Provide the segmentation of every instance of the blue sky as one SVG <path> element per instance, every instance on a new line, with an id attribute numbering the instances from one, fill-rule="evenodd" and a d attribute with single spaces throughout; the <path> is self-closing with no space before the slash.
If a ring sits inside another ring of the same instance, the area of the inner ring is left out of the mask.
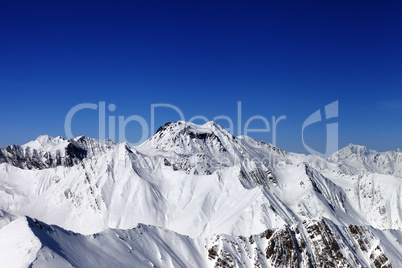
<path id="1" fill-rule="evenodd" d="M 125 116 L 138 115 L 150 122 L 151 104 L 167 103 L 177 106 L 188 120 L 194 115 L 202 115 L 211 120 L 217 115 L 227 115 L 237 123 L 237 103 L 241 100 L 243 124 L 250 116 L 259 115 L 269 118 L 285 115 L 286 119 L 279 123 L 277 129 L 277 146 L 290 151 L 305 152 L 301 139 L 301 126 L 308 115 L 339 99 L 339 117 L 331 120 L 339 123 L 339 145 L 342 147 L 350 143 L 365 145 L 370 148 L 383 151 L 402 147 L 402 35 L 401 2 L 383 1 L 224 1 L 140 1 L 108 3 L 101 1 L 0 1 L 0 91 L 1 95 L 0 118 L 0 146 L 25 143 L 42 134 L 65 137 L 64 120 L 69 110 L 77 104 L 104 102 L 117 105 L 114 112 L 108 112 L 107 116 Z M 73 121 L 73 135 L 98 136 L 97 111 L 86 110 L 77 113 Z M 322 151 L 325 143 L 325 121 L 306 129 L 306 142 L 312 147 Z M 172 109 L 162 108 L 156 111 L 155 126 L 180 119 Z M 134 143 L 141 135 L 141 126 L 133 121 L 126 127 L 126 136 Z M 272 142 L 272 133 L 252 133 L 251 137 Z M 261 121 L 254 121 L 252 125 L 256 128 L 263 126 Z"/>

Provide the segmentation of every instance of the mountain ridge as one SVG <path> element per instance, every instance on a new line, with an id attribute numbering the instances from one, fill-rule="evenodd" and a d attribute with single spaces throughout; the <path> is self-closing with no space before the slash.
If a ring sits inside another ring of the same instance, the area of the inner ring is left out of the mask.
<path id="1" fill-rule="evenodd" d="M 252 255 L 251 263 L 245 249 L 239 254 L 204 242 L 195 249 L 199 253 L 200 267 L 220 265 L 249 266 L 259 263 L 262 267 L 277 266 L 319 266 L 337 263 L 344 266 L 367 266 L 372 262 L 378 262 L 380 266 L 397 265 L 401 257 L 398 250 L 402 240 L 402 179 L 399 175 L 398 161 L 390 156 L 377 158 L 395 162 L 391 169 L 387 164 L 376 166 L 372 156 L 377 154 L 360 147 L 343 148 L 337 159 L 286 152 L 272 145 L 256 141 L 248 137 L 235 137 L 214 122 L 199 125 L 176 122 L 165 125 L 143 144 L 134 147 L 124 143 L 97 140 L 82 136 L 68 140 L 41 135 L 37 140 L 21 146 L 10 146 L 0 150 L 0 208 L 4 215 L 16 215 L 4 222 L 3 229 L 11 223 L 15 217 L 27 217 L 71 231 L 84 237 L 116 229 L 127 230 L 138 224 L 156 226 L 189 238 L 192 242 L 224 236 L 227 244 L 240 246 L 239 237 L 247 238 L 280 230 L 280 235 L 273 240 L 268 239 L 254 247 L 249 240 L 246 249 L 270 253 Z M 367 242 L 353 237 L 356 232 L 367 233 Z M 46 250 L 35 257 L 42 265 L 46 263 L 39 255 L 53 254 Z M 376 245 L 383 239 L 389 244 L 382 244 L 376 251 Z M 291 249 L 290 255 L 281 256 L 280 252 Z M 66 239 L 82 239 L 70 233 Z M 322 249 L 326 251 L 326 257 L 319 261 Z M 186 240 L 180 238 L 177 247 L 182 247 Z M 182 255 L 178 265 L 186 266 Z M 75 263 L 64 256 L 62 262 Z M 149 252 L 141 257 L 152 259 Z M 313 236 L 321 237 L 316 245 Z M 335 245 L 327 248 L 324 244 L 329 242 Z M 303 243 L 306 247 L 305 251 L 299 249 Z M 154 236 L 146 239 L 164 239 Z M 385 239 L 391 232 L 394 237 Z"/>

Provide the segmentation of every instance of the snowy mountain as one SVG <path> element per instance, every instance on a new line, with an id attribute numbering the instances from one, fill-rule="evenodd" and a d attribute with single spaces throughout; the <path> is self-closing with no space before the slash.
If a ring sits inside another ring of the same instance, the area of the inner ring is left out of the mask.
<path id="1" fill-rule="evenodd" d="M 13 267 L 53 267 L 57 266 L 96 267 L 102 266 L 169 267 L 310 267 L 336 266 L 365 267 L 399 267 L 402 263 L 402 168 L 400 150 L 380 153 L 355 145 L 349 145 L 327 159 L 314 156 L 286 152 L 274 146 L 243 136 L 235 137 L 214 122 L 198 125 L 180 121 L 162 126 L 152 137 L 138 147 L 107 141 L 100 141 L 82 136 L 68 140 L 43 136 L 22 146 L 13 145 L 0 150 L 0 258 Z"/>
<path id="2" fill-rule="evenodd" d="M 345 172 L 349 171 L 350 172 L 355 173 L 363 171 L 364 172 L 377 173 L 397 176 L 398 177 L 402 177 L 402 151 L 399 149 L 394 151 L 382 152 L 378 152 L 374 150 L 368 150 L 365 146 L 353 145 L 351 144 L 346 147 L 340 150 L 336 153 L 329 157 L 329 160 L 337 160 L 341 166 L 343 166 Z"/>

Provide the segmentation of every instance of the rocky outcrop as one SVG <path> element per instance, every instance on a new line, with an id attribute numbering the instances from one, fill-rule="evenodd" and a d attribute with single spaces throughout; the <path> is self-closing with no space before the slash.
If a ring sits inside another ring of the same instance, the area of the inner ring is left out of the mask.
<path id="1" fill-rule="evenodd" d="M 219 235 L 211 239 L 210 245 L 207 249 L 209 260 L 214 262 L 214 267 L 315 267 L 392 267 L 392 266 L 382 248 L 379 244 L 379 240 L 370 229 L 362 226 L 349 226 L 349 228 L 344 228 L 336 225 L 327 219 L 323 219 L 318 221 L 314 220 L 309 222 L 305 222 L 302 226 L 285 226 L 279 229 L 268 229 L 262 233 L 257 235 L 253 235 L 248 238 L 242 237 L 231 238 L 231 237 Z M 361 258 L 361 256 L 367 256 L 367 259 Z M 352 236 L 354 239 L 347 239 Z"/>
<path id="2" fill-rule="evenodd" d="M 40 148 L 33 148 L 28 145 L 18 146 L 20 145 L 12 145 L 5 148 L 0 148 L 0 163 L 7 163 L 22 169 L 42 169 L 53 168 L 59 166 L 72 166 L 77 164 L 87 157 L 88 157 L 103 153 L 110 147 L 111 143 L 109 142 L 103 142 L 83 136 L 75 139 L 65 140 L 64 139 L 61 145 L 52 147 L 47 149 L 47 145 Z M 52 141 L 55 139 L 48 137 Z"/>

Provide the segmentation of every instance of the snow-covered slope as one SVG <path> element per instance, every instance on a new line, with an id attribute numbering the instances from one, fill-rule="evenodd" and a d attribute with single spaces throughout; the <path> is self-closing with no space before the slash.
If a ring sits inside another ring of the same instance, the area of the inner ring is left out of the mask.
<path id="1" fill-rule="evenodd" d="M 402 256 L 402 246 L 397 242 L 402 240 L 402 231 L 380 231 L 374 228 L 350 225 L 346 227 L 336 225 L 328 219 L 312 220 L 299 225 L 285 226 L 275 229 L 268 229 L 261 233 L 248 236 L 215 235 L 208 238 L 191 238 L 160 227 L 139 224 L 132 228 L 123 230 L 113 229 L 90 235 L 81 235 L 53 225 L 49 225 L 31 218 L 19 217 L 0 230 L 0 240 L 2 264 L 8 267 L 25 267 L 29 264 L 33 267 L 299 267 L 325 267 L 329 266 L 344 267 L 368 267 L 372 265 L 379 267 L 390 267 L 393 262 L 398 264 Z"/>
<path id="2" fill-rule="evenodd" d="M 379 153 L 355 146 L 349 146 L 337 152 L 338 160 L 333 156 L 327 159 L 286 152 L 269 144 L 258 142 L 248 137 L 235 137 L 214 122 L 198 125 L 180 121 L 162 126 L 149 140 L 135 148 L 126 144 L 95 140 L 83 136 L 69 140 L 44 136 L 22 146 L 9 146 L 0 150 L 0 208 L 4 216 L 0 222 L 4 229 L 15 221 L 32 223 L 31 217 L 39 220 L 41 226 L 53 223 L 57 236 L 35 232 L 29 223 L 30 231 L 42 242 L 42 248 L 36 254 L 35 265 L 50 265 L 43 261 L 53 254 L 58 264 L 93 266 L 111 251 L 117 257 L 123 249 L 141 247 L 140 241 L 148 242 L 155 248 L 126 258 L 144 266 L 153 264 L 157 266 L 212 266 L 232 260 L 230 264 L 240 267 L 260 263 L 261 267 L 294 265 L 309 266 L 323 266 L 322 261 L 341 265 L 366 266 L 380 256 L 387 256 L 379 262 L 396 265 L 402 262 L 400 252 L 402 221 L 401 179 L 399 151 Z M 152 232 L 128 243 L 130 247 L 116 244 L 116 233 L 133 237 L 133 227 L 137 225 Z M 354 226 L 368 237 L 363 251 L 350 226 Z M 274 240 L 267 238 L 262 242 L 256 236 L 267 231 L 281 234 Z M 207 251 L 215 246 L 209 242 L 218 236 L 221 240 L 213 259 Z M 90 239 L 94 233 L 103 237 L 102 248 Z M 93 262 L 83 263 L 84 258 L 78 254 L 82 251 L 92 256 Z M 68 248 L 71 240 L 83 247 L 80 252 Z M 327 250 L 327 257 L 322 257 L 322 251 L 332 240 L 339 248 L 332 246 Z M 75 251 L 62 256 L 50 247 L 49 242 L 63 252 Z M 242 245 L 239 236 L 247 240 L 247 246 Z M 237 249 L 223 249 L 227 243 Z M 279 254 L 286 249 L 291 251 L 290 255 Z M 255 245 L 249 241 L 250 236 L 256 240 Z M 305 251 L 300 248 L 303 243 Z"/>

